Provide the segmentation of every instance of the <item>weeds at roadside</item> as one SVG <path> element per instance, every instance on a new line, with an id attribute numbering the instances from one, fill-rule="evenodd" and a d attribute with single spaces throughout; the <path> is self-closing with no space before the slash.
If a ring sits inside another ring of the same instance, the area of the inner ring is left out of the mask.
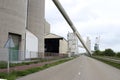
<path id="1" fill-rule="evenodd" d="M 74 58 L 69 58 L 65 59 L 59 60 L 58 61 L 48 64 L 46 64 L 42 66 L 29 69 L 22 71 L 14 71 L 10 73 L 9 72 L 9 76 L 7 73 L 0 73 L 0 78 L 5 78 L 3 79 L 7 78 L 7 80 L 14 80 L 19 77 L 27 75 L 33 73 L 40 71 L 53 66 L 66 62 L 73 59 Z"/>
<path id="2" fill-rule="evenodd" d="M 99 58 L 93 57 L 93 58 L 103 62 L 110 65 L 119 69 L 120 69 L 120 64 L 118 63 L 117 63 L 110 61 Z"/>

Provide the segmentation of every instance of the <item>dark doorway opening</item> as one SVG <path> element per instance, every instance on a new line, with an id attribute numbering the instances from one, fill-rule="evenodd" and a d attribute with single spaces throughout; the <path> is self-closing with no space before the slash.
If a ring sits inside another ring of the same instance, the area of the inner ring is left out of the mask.
<path id="1" fill-rule="evenodd" d="M 45 39 L 45 52 L 54 53 L 59 53 L 59 39 L 55 38 L 56 39 Z"/>

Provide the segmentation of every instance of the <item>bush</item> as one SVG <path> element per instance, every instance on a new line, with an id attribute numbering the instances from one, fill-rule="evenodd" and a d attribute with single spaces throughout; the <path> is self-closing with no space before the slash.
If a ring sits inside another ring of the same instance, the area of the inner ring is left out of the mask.
<path id="1" fill-rule="evenodd" d="M 97 50 L 95 51 L 94 52 L 92 55 L 96 55 L 100 56 L 104 55 L 102 51 Z"/>
<path id="2" fill-rule="evenodd" d="M 7 62 L 3 61 L 0 61 L 0 69 L 7 68 Z"/>
<path id="3" fill-rule="evenodd" d="M 28 74 L 29 74 L 31 73 L 27 70 L 23 71 L 17 71 L 12 74 L 15 74 L 17 76 L 24 76 Z"/>
<path id="4" fill-rule="evenodd" d="M 16 75 L 9 74 L 9 77 L 8 75 L 7 80 L 16 80 Z"/>
<path id="5" fill-rule="evenodd" d="M 98 51 L 100 50 L 93 51 L 95 52 L 91 55 L 100 56 L 115 56 L 117 54 L 111 49 L 105 49 L 105 51 Z M 120 56 L 120 52 L 118 55 Z"/>
<path id="6" fill-rule="evenodd" d="M 120 53 L 119 51 L 116 55 L 116 56 L 120 58 Z"/>
<path id="7" fill-rule="evenodd" d="M 30 72 L 30 73 L 34 73 L 42 69 L 42 67 L 39 67 L 35 68 L 26 70 Z"/>
<path id="8" fill-rule="evenodd" d="M 0 73 L 0 78 L 6 78 L 7 74 L 8 73 Z"/>
<path id="9" fill-rule="evenodd" d="M 105 49 L 105 51 L 103 52 L 105 56 L 115 56 L 115 52 L 111 49 Z"/>

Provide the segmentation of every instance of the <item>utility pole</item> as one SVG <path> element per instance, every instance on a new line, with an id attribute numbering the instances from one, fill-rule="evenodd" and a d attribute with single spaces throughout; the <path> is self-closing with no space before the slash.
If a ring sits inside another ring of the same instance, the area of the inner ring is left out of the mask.
<path id="1" fill-rule="evenodd" d="M 83 46 L 86 50 L 88 53 L 90 57 L 91 55 L 91 54 L 90 50 L 89 50 L 81 36 L 75 27 L 71 20 L 62 6 L 58 0 L 52 0 L 56 6 L 63 16 L 71 28 L 78 38 L 79 39 Z"/>

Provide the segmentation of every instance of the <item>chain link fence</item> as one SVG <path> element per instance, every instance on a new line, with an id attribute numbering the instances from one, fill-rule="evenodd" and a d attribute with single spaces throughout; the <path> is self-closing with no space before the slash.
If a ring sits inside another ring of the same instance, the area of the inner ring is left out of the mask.
<path id="1" fill-rule="evenodd" d="M 15 63 L 16 62 L 17 63 L 27 61 L 36 59 L 41 58 L 43 53 L 31 51 L 24 51 L 9 49 L 4 48 L 0 49 L 0 61 L 8 61 L 8 59 L 11 63 Z"/>
<path id="2" fill-rule="evenodd" d="M 0 61 L 8 61 L 8 56 L 9 50 L 7 49 L 0 49 Z"/>
<path id="3" fill-rule="evenodd" d="M 23 70 L 23 69 L 27 69 L 28 67 L 28 65 L 32 64 L 32 66 L 29 66 L 30 67 L 34 66 L 38 66 L 44 63 L 41 62 L 47 61 L 46 62 L 58 60 L 58 59 L 67 58 L 68 56 L 67 54 L 53 53 L 44 53 L 44 59 L 43 57 L 42 59 L 43 53 L 30 51 L 22 51 L 10 49 L 1 48 L 3 49 L 0 49 L 0 72 L 8 72 L 8 73 L 12 71 Z M 39 64 L 36 62 L 40 62 Z"/>
<path id="4" fill-rule="evenodd" d="M 4 48 L 0 49 L 0 61 L 8 61 L 8 59 L 11 63 L 15 63 L 16 61 L 16 63 L 23 62 L 31 60 L 36 60 L 42 58 L 43 54 L 44 54 L 44 58 L 53 57 L 57 57 L 61 58 L 68 57 L 68 54 L 57 53 L 43 53 L 31 51 L 24 51 L 9 49 Z"/>
<path id="5" fill-rule="evenodd" d="M 16 66 L 21 66 L 21 64 L 26 63 L 26 64 L 32 62 L 36 61 L 41 57 L 40 53 L 36 52 L 26 51 L 15 50 L 11 49 L 1 48 L 0 51 L 0 72 L 8 72 L 9 73 L 11 71 L 16 70 Z"/>

